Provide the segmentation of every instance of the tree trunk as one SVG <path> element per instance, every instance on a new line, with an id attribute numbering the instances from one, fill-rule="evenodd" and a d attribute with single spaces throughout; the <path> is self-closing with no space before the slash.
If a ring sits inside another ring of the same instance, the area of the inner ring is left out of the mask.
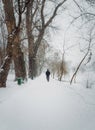
<path id="1" fill-rule="evenodd" d="M 8 74 L 10 68 L 10 64 L 12 60 L 12 55 L 15 61 L 15 71 L 18 71 L 14 73 L 16 73 L 16 76 L 20 76 L 24 78 L 26 77 L 26 75 L 25 66 L 23 53 L 21 51 L 19 40 L 20 25 L 21 21 L 21 14 L 19 14 L 18 26 L 16 28 L 16 20 L 14 15 L 14 11 L 13 2 L 10 0 L 2 0 L 4 7 L 5 14 L 6 24 L 8 32 L 8 39 L 7 48 L 6 52 L 7 54 L 4 61 L 3 65 L 1 66 L 0 73 L 0 87 L 6 87 L 6 82 Z M 14 53 L 13 52 L 14 49 Z M 13 54 L 15 53 L 15 55 Z"/>
<path id="2" fill-rule="evenodd" d="M 0 69 L 0 87 L 6 87 L 6 82 L 8 74 L 10 67 L 10 66 L 12 59 L 12 39 L 10 38 L 8 38 L 7 51 L 6 50 L 7 53 L 5 58 L 3 64 Z"/>
<path id="3" fill-rule="evenodd" d="M 3 59 L 3 50 L 1 46 L 0 48 L 0 66 L 1 66 Z"/>
<path id="4" fill-rule="evenodd" d="M 31 58 L 29 55 L 29 78 L 33 79 L 34 78 L 36 77 L 37 73 L 36 58 L 32 56 Z"/>
<path id="5" fill-rule="evenodd" d="M 33 56 L 34 54 L 34 38 L 32 34 L 32 21 L 33 23 L 32 19 L 33 21 L 32 17 L 31 6 L 32 2 L 29 6 L 28 4 L 26 15 L 26 27 L 27 31 L 28 43 L 28 49 L 29 53 L 28 51 L 29 55 L 28 57 L 29 63 L 29 69 L 28 74 L 29 78 L 33 79 L 35 74 L 35 70 L 36 66 L 35 65 L 36 63 L 35 58 L 37 57 Z"/>
<path id="6" fill-rule="evenodd" d="M 12 59 L 12 54 L 13 50 L 12 45 L 13 45 L 13 41 L 15 37 L 14 38 L 15 35 L 10 34 L 13 32 L 11 31 L 15 29 L 15 19 L 13 11 L 13 4 L 11 0 L 7 1 L 8 0 L 2 0 L 4 7 L 3 6 L 5 14 L 6 24 L 9 36 L 8 34 L 8 40 L 6 50 L 6 56 L 5 56 L 3 64 L 1 65 L 0 72 L 0 87 L 6 87 L 6 82 L 8 74 L 10 67 L 10 66 Z"/>
<path id="7" fill-rule="evenodd" d="M 19 36 L 18 34 L 16 39 L 15 39 L 13 51 L 13 58 L 14 62 L 15 74 L 15 81 L 18 77 L 22 77 L 24 81 L 25 78 L 26 80 L 26 70 L 25 66 L 24 55 L 20 47 L 20 43 Z"/>

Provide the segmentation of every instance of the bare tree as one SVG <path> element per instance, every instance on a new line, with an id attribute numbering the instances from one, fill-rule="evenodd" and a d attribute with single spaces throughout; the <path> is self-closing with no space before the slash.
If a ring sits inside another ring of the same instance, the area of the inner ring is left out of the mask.
<path id="1" fill-rule="evenodd" d="M 49 1 L 43 0 L 42 1 L 38 0 L 39 1 L 32 1 L 32 3 L 27 7 L 26 20 L 27 33 L 28 37 L 29 49 L 29 77 L 33 79 L 34 76 L 35 78 L 36 72 L 36 57 L 38 49 L 44 36 L 47 29 L 52 22 L 53 20 L 56 16 L 59 9 L 67 0 L 63 0 L 60 2 L 56 2 L 55 1 L 56 5 L 53 5 L 52 13 L 49 12 L 49 13 L 50 14 L 46 13 L 46 9 L 49 8 L 46 6 L 50 4 L 49 3 L 55 4 L 54 3 L 53 1 Z"/>
<path id="2" fill-rule="evenodd" d="M 13 1 L 11 0 L 2 0 L 4 7 L 3 6 L 5 14 L 5 19 L 8 32 L 7 44 L 6 51 L 6 56 L 2 65 L 0 69 L 0 87 L 6 87 L 6 82 L 8 74 L 10 68 L 10 64 L 12 60 L 14 47 L 18 47 L 16 46 L 20 47 L 16 44 L 19 44 L 19 38 L 20 28 L 22 17 L 23 12 L 24 12 L 26 7 L 30 1 L 31 0 L 23 1 L 23 2 L 19 0 L 17 0 L 18 14 L 18 22 L 16 25 L 16 18 L 15 20 L 14 10 Z M 24 3 L 24 4 L 23 8 L 22 5 L 21 7 L 22 3 Z M 18 56 L 18 53 L 17 54 Z M 22 59 L 22 56 L 21 57 Z M 20 64 L 21 66 L 21 63 Z"/>
<path id="3" fill-rule="evenodd" d="M 88 9 L 86 6 L 88 4 L 84 3 L 86 4 L 81 4 L 81 1 L 80 2 L 80 4 L 77 0 L 73 0 L 73 1 L 76 5 L 78 7 L 79 13 L 78 11 L 79 15 L 75 16 L 73 16 L 73 19 L 71 23 L 69 24 L 71 25 L 80 19 L 81 19 L 80 23 L 82 20 L 81 27 L 77 27 L 79 28 L 76 30 L 83 29 L 85 31 L 86 29 L 88 34 L 89 33 L 87 38 L 87 34 L 84 32 L 82 35 L 83 37 L 84 33 L 86 37 L 82 39 L 82 46 L 84 46 L 84 49 L 81 51 L 85 54 L 84 55 L 80 62 L 79 63 L 79 64 L 76 69 L 72 77 L 71 78 L 70 84 L 71 83 L 72 83 L 76 76 L 81 66 L 84 62 L 86 62 L 85 65 L 90 62 L 92 55 L 91 48 L 93 48 L 94 42 L 93 44 L 93 39 L 95 35 L 95 32 L 93 36 L 93 30 L 95 30 L 94 25 L 95 27 L 95 14 L 94 12 L 95 10 L 94 10 L 95 8 L 92 9 L 92 6 L 91 8 L 89 7 Z M 84 0 L 86 1 L 82 1 L 83 2 L 88 2 L 91 6 L 93 5 L 94 7 L 94 2 L 95 4 L 94 0 Z M 83 41 L 83 40 L 85 40 L 84 44 Z M 89 8 L 91 9 L 89 11 Z M 94 11 L 92 11 L 93 9 Z M 87 25 L 89 26 L 86 26 Z M 79 39 L 80 41 L 80 38 Z"/>
<path id="4" fill-rule="evenodd" d="M 85 65 L 90 62 L 92 54 L 91 49 L 93 46 L 93 40 L 95 40 L 94 37 L 95 33 L 93 36 L 93 28 L 94 30 L 93 26 L 90 30 L 89 34 L 87 35 L 89 36 L 87 40 L 87 36 L 86 38 L 82 38 L 86 41 L 86 45 L 85 49 L 84 49 L 80 51 L 84 52 L 84 55 L 82 59 L 76 69 L 71 79 L 70 84 L 73 82 L 74 78 L 76 78 L 76 76 L 80 68 L 80 67 L 82 64 L 86 59 L 87 58 L 87 60 L 85 64 Z M 87 45 L 88 43 L 88 47 Z M 88 56 L 88 58 L 86 57 Z M 89 56 L 89 54 L 90 54 L 90 55 Z"/>

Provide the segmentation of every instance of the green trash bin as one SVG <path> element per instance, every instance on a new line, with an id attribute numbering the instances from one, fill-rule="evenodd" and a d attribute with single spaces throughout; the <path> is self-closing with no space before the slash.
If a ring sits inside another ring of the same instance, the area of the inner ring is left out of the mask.
<path id="1" fill-rule="evenodd" d="M 22 81 L 22 79 L 20 78 L 17 79 L 18 85 L 21 85 Z"/>

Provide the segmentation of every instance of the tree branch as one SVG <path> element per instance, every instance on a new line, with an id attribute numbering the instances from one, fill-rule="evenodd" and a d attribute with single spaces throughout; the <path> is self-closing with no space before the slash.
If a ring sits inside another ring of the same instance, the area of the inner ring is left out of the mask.
<path id="1" fill-rule="evenodd" d="M 45 26 L 45 28 L 50 24 L 56 15 L 58 10 L 60 7 L 61 6 L 68 0 L 64 0 L 58 4 L 55 9 L 52 15 L 46 23 Z"/>
<path id="2" fill-rule="evenodd" d="M 43 0 L 42 3 L 41 14 L 42 26 L 43 28 L 45 23 L 44 16 L 44 9 L 46 0 Z"/>

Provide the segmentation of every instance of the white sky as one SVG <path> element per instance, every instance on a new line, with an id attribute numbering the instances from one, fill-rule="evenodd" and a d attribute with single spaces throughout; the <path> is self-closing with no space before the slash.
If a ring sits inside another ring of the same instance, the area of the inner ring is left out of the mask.
<path id="1" fill-rule="evenodd" d="M 81 61 L 82 56 L 80 52 L 78 43 L 77 39 L 77 35 L 78 35 L 76 32 L 75 27 L 71 26 L 70 26 L 69 30 L 68 28 L 70 24 L 71 18 L 72 17 L 68 16 L 68 12 L 66 12 L 62 15 L 59 15 L 55 21 L 53 22 L 56 22 L 57 28 L 58 26 L 60 30 L 56 31 L 56 33 L 51 34 L 52 43 L 55 47 L 56 48 L 60 50 L 62 53 L 63 49 L 64 41 L 65 43 L 65 49 L 67 53 L 66 53 L 65 57 L 68 62 L 69 60 L 73 62 L 73 64 L 75 64 L 79 62 L 80 59 Z M 68 47 L 70 47 L 74 45 L 75 46 L 71 48 Z M 67 51 L 67 47 L 68 48 L 69 48 L 69 49 Z M 77 44 L 76 46 L 75 44 Z"/>
<path id="2" fill-rule="evenodd" d="M 83 41 L 78 38 L 81 37 L 82 33 L 87 33 L 83 30 L 87 29 L 87 27 L 84 27 L 82 32 L 80 36 L 80 34 L 79 27 L 83 24 L 83 20 L 81 18 L 75 21 L 75 23 L 70 26 L 69 27 L 71 20 L 72 22 L 72 18 L 71 15 L 74 16 L 78 16 L 80 15 L 80 11 L 73 1 L 72 0 L 68 0 L 66 3 L 67 7 L 66 11 L 63 11 L 63 13 L 60 13 L 54 21 L 57 26 L 61 30 L 56 31 L 56 33 L 52 33 L 51 35 L 52 43 L 55 47 L 56 48 L 60 50 L 62 53 L 63 49 L 63 45 L 65 40 L 65 49 L 73 45 L 77 45 L 69 49 L 65 55 L 65 60 L 68 61 L 72 61 L 72 64 L 78 64 L 81 60 L 83 58 L 84 54 L 80 52 L 80 49 L 79 44 L 80 42 L 82 46 L 84 44 L 84 40 L 83 42 L 80 41 Z M 89 10 L 92 11 L 87 4 L 83 1 L 79 1 L 80 5 L 83 6 Z"/>

